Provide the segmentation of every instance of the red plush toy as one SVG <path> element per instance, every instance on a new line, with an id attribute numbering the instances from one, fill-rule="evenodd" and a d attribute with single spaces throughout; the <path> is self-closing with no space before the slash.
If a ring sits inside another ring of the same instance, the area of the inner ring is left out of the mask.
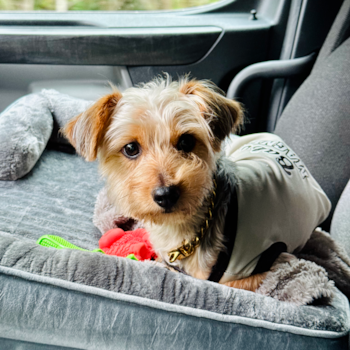
<path id="1" fill-rule="evenodd" d="M 149 236 L 148 232 L 144 229 L 137 229 L 134 231 L 125 231 L 119 228 L 108 230 L 99 241 L 99 247 L 108 255 L 114 255 L 122 257 L 126 257 L 133 253 L 138 260 L 145 260 L 156 259 L 157 257 L 149 240 Z"/>

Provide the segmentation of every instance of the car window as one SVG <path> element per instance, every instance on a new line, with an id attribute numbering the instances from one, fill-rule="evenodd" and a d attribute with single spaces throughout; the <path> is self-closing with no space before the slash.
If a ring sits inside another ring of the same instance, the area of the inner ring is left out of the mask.
<path id="1" fill-rule="evenodd" d="M 57 11 L 61 12 L 74 11 L 143 11 L 149 10 L 151 11 L 158 10 L 172 10 L 200 6 L 218 2 L 218 0 L 0 0 L 0 11 Z"/>

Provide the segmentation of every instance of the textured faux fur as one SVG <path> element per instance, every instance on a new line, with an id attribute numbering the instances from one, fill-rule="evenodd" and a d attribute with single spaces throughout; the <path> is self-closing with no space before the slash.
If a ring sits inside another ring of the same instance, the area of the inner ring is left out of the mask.
<path id="1" fill-rule="evenodd" d="M 350 260 L 344 248 L 337 243 L 328 233 L 318 228 L 317 228 L 307 243 L 300 252 L 295 255 L 300 259 L 304 259 L 323 267 L 327 271 L 329 279 L 334 280 L 336 287 L 350 299 Z"/>
<path id="2" fill-rule="evenodd" d="M 290 302 L 297 305 L 318 304 L 329 304 L 335 293 L 334 281 L 329 280 L 326 270 L 320 266 L 310 261 L 299 259 L 295 256 L 287 253 L 282 253 L 276 261 L 257 290 L 256 293 L 268 296 L 281 301 Z"/>
<path id="3" fill-rule="evenodd" d="M 256 292 L 262 294 L 271 296 L 279 300 L 288 301 L 301 305 L 314 303 L 323 304 L 328 304 L 334 294 L 334 285 L 350 299 L 350 260 L 345 251 L 328 233 L 319 228 L 317 228 L 301 251 L 292 255 L 283 253 L 277 260 L 260 287 Z M 289 261 L 280 263 L 283 259 Z M 290 257 L 285 259 L 286 254 Z"/>

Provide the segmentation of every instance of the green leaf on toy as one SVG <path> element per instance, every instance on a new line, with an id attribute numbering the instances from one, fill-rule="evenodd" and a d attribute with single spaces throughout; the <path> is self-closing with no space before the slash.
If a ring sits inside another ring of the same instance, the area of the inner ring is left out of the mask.
<path id="1" fill-rule="evenodd" d="M 134 254 L 130 254 L 127 256 L 125 257 L 127 258 L 138 261 L 138 260 Z"/>
<path id="2" fill-rule="evenodd" d="M 38 239 L 36 243 L 43 246 L 48 247 L 50 247 L 58 249 L 72 249 L 84 251 L 104 253 L 101 249 L 95 249 L 92 251 L 87 250 L 74 245 L 69 242 L 58 236 L 52 235 L 44 235 Z"/>

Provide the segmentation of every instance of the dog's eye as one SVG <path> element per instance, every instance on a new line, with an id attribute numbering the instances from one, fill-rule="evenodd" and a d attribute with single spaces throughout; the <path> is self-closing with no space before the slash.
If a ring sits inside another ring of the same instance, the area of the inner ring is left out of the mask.
<path id="1" fill-rule="evenodd" d="M 122 150 L 123 154 L 128 158 L 136 158 L 140 155 L 141 151 L 139 144 L 137 142 L 133 142 L 124 146 Z"/>
<path id="2" fill-rule="evenodd" d="M 192 151 L 196 143 L 196 140 L 194 136 L 190 134 L 183 134 L 179 139 L 179 140 L 177 144 L 177 149 L 181 151 L 183 151 L 187 153 Z"/>

